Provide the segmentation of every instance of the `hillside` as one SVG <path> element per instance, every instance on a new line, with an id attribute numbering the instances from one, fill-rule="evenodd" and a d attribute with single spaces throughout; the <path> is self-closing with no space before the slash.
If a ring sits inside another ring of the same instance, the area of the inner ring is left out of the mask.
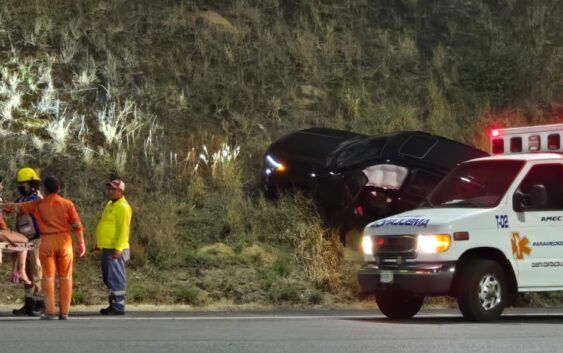
<path id="1" fill-rule="evenodd" d="M 19 167 L 28 166 L 59 175 L 66 184 L 65 195 L 75 200 L 86 227 L 88 243 L 93 244 L 93 231 L 104 203 L 103 180 L 115 170 L 128 182 L 128 197 L 134 208 L 129 298 L 132 302 L 181 303 L 207 306 L 215 303 L 324 305 L 356 299 L 354 279 L 355 254 L 343 250 L 303 197 L 287 196 L 275 204 L 264 201 L 257 191 L 262 154 L 269 142 L 294 129 L 313 126 L 333 127 L 371 134 L 397 130 L 424 130 L 486 148 L 486 132 L 489 126 L 514 126 L 561 121 L 563 114 L 563 35 L 560 30 L 563 6 L 560 1 L 497 0 L 493 1 L 341 0 L 185 0 L 100 0 L 78 1 L 50 0 L 7 0 L 0 5 L 0 131 L 1 139 L 0 174 L 5 178 L 7 200 L 15 197 L 14 175 Z M 98 272 L 96 254 L 90 254 L 77 265 L 75 303 L 101 303 L 105 295 Z M 0 301 L 12 302 L 19 291 L 2 283 Z"/>

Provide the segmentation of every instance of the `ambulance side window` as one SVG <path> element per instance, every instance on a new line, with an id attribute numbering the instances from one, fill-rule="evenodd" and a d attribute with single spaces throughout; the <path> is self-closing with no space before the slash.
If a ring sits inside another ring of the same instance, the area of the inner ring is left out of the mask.
<path id="1" fill-rule="evenodd" d="M 532 167 L 520 185 L 517 190 L 525 195 L 530 195 L 534 185 L 544 185 L 547 195 L 547 204 L 545 208 L 539 209 L 533 209 L 534 211 L 543 210 L 563 210 L 563 165 L 559 164 L 549 164 L 545 165 L 539 165 Z"/>

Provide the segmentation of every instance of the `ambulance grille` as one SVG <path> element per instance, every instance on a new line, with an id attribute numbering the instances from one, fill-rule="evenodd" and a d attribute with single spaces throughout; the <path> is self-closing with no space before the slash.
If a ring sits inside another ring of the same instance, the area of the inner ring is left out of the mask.
<path id="1" fill-rule="evenodd" d="M 416 235 L 386 235 L 384 236 L 373 236 L 373 242 L 374 246 L 373 251 L 380 259 L 391 258 L 395 258 L 400 255 L 403 258 L 412 258 L 416 257 Z"/>

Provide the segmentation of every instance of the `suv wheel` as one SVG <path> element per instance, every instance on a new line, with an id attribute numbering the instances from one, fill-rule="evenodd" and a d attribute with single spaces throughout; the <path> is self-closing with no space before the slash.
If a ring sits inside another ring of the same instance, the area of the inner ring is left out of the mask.
<path id="1" fill-rule="evenodd" d="M 381 312 L 386 316 L 392 319 L 407 319 L 411 318 L 418 313 L 422 306 L 424 300 L 424 296 L 418 296 L 405 292 L 381 292 L 376 294 L 376 301 Z"/>

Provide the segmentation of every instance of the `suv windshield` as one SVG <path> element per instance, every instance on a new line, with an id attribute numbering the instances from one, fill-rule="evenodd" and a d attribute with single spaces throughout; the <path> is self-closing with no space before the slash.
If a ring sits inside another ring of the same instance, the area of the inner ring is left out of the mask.
<path id="1" fill-rule="evenodd" d="M 377 137 L 373 138 L 363 139 L 349 144 L 336 152 L 336 157 L 334 161 L 336 167 L 348 166 L 362 162 L 371 159 L 379 157 L 387 140 L 387 138 Z"/>
<path id="2" fill-rule="evenodd" d="M 435 188 L 421 205 L 421 207 L 484 208 L 490 208 L 494 207 L 498 204 L 516 176 L 523 166 L 525 162 L 521 161 L 506 160 L 504 161 L 497 160 L 493 161 L 480 161 L 465 163 L 459 166 L 455 169 Z"/>

